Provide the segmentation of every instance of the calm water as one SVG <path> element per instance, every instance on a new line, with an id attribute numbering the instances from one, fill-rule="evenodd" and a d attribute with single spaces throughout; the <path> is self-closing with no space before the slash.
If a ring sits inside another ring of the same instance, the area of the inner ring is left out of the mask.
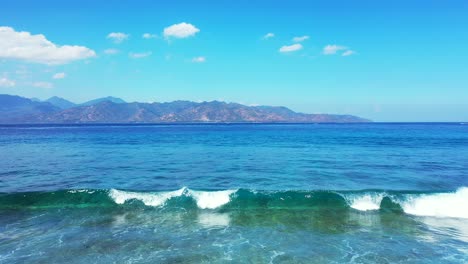
<path id="1" fill-rule="evenodd" d="M 457 263 L 468 263 L 468 125 L 458 124 L 331 124 L 245 125 L 226 125 L 85 126 L 0 126 L 0 263 L 42 262 L 47 263 L 135 263 Z"/>

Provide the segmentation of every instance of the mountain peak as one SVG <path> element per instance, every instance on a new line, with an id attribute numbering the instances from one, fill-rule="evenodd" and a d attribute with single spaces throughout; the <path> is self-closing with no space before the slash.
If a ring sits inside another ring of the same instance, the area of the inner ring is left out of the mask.
<path id="1" fill-rule="evenodd" d="M 110 96 L 106 96 L 108 97 L 99 98 L 85 102 L 86 103 L 79 104 L 82 106 L 87 106 L 97 104 L 101 102 L 108 101 L 114 103 L 122 104 L 127 102 L 123 100 L 123 99 L 115 97 Z"/>
<path id="2" fill-rule="evenodd" d="M 65 99 L 57 96 L 53 96 L 45 101 L 46 102 L 48 102 L 55 106 L 56 106 L 62 109 L 66 109 L 71 108 L 76 106 L 76 104 Z"/>

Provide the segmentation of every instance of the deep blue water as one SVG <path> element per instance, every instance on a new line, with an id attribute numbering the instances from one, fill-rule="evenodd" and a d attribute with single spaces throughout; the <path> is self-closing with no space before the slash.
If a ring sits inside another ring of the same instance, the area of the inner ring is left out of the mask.
<path id="1" fill-rule="evenodd" d="M 417 124 L 377 124 L 223 124 L 27 126 L 0 126 L 0 262 L 65 262 L 234 263 L 463 263 L 468 261 L 468 125 L 451 123 Z"/>

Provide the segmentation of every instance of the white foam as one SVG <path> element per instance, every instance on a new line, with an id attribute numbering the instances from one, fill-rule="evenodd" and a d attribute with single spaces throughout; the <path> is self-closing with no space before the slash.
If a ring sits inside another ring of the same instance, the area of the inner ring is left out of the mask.
<path id="1" fill-rule="evenodd" d="M 68 193 L 85 193 L 92 194 L 96 191 L 93 190 L 81 189 L 78 189 L 74 190 L 69 190 Z"/>
<path id="2" fill-rule="evenodd" d="M 238 190 L 211 191 L 213 192 L 203 191 L 194 191 L 185 187 L 175 191 L 152 193 L 148 193 L 130 192 L 113 189 L 110 190 L 109 195 L 117 204 L 123 204 L 129 200 L 136 199 L 142 201 L 145 205 L 154 207 L 163 206 L 166 202 L 168 200 L 174 197 L 185 196 L 189 196 L 193 198 L 196 202 L 197 206 L 201 209 L 214 209 L 219 207 L 230 202 L 230 195 Z"/>
<path id="3" fill-rule="evenodd" d="M 109 195 L 117 204 L 123 204 L 127 201 L 132 199 L 136 199 L 142 201 L 145 205 L 157 207 L 165 204 L 165 202 L 171 198 L 176 197 L 183 195 L 186 190 L 185 187 L 175 191 L 166 192 L 152 193 L 145 193 L 131 192 L 116 190 L 114 189 L 110 190 Z"/>
<path id="4" fill-rule="evenodd" d="M 357 210 L 362 211 L 378 210 L 380 209 L 380 205 L 384 195 L 382 194 L 365 194 L 361 195 L 349 195 L 344 198 L 347 200 L 351 207 Z"/>
<path id="5" fill-rule="evenodd" d="M 421 195 L 414 195 L 408 196 L 405 201 L 399 202 L 405 213 L 421 216 L 446 217 L 461 218 L 468 218 L 468 187 L 463 187 L 452 193 L 445 193 Z"/>
<path id="6" fill-rule="evenodd" d="M 196 191 L 190 190 L 189 193 L 196 201 L 198 207 L 202 209 L 214 209 L 219 207 L 230 202 L 230 196 L 231 194 L 236 192 L 236 190 L 212 191 L 214 192 L 200 191 Z"/>

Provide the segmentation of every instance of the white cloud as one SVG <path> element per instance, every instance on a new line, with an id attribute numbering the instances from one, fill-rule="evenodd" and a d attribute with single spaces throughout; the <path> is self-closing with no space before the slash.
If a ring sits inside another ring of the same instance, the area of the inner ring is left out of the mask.
<path id="1" fill-rule="evenodd" d="M 350 50 L 346 50 L 346 51 L 342 53 L 342 56 L 350 56 L 355 54 L 355 51 Z"/>
<path id="2" fill-rule="evenodd" d="M 130 58 L 135 59 L 144 58 L 149 56 L 152 55 L 152 52 L 148 52 L 136 53 L 130 52 L 129 55 Z"/>
<path id="3" fill-rule="evenodd" d="M 348 48 L 344 46 L 334 45 L 328 45 L 323 48 L 323 54 L 328 55 L 332 55 L 337 53 L 338 51 L 345 50 Z"/>
<path id="4" fill-rule="evenodd" d="M 263 38 L 265 39 L 269 39 L 275 37 L 275 34 L 273 33 L 267 33 L 266 36 L 265 34 Z"/>
<path id="5" fill-rule="evenodd" d="M 300 44 L 291 44 L 293 45 L 286 46 L 282 46 L 279 50 L 279 52 L 285 53 L 286 52 L 291 52 L 299 50 L 300 50 L 304 47 Z"/>
<path id="6" fill-rule="evenodd" d="M 206 58 L 202 56 L 198 57 L 196 57 L 192 59 L 192 62 L 197 63 L 202 63 L 206 62 Z"/>
<path id="7" fill-rule="evenodd" d="M 52 89 L 53 88 L 53 84 L 49 82 L 34 82 L 32 85 L 32 86 L 40 88 L 48 89 Z"/>
<path id="8" fill-rule="evenodd" d="M 182 22 L 184 23 L 175 24 L 165 28 L 163 32 L 164 36 L 164 37 L 168 38 L 172 37 L 179 38 L 185 38 L 193 36 L 200 31 L 200 30 L 193 25 L 188 23 Z"/>
<path id="9" fill-rule="evenodd" d="M 12 80 L 7 79 L 6 77 L 2 77 L 1 79 L 0 77 L 0 87 L 14 87 L 16 84 L 16 82 Z"/>
<path id="10" fill-rule="evenodd" d="M 110 39 L 114 41 L 114 43 L 119 44 L 128 39 L 129 37 L 129 35 L 121 32 L 112 32 L 107 35 L 107 39 Z"/>
<path id="11" fill-rule="evenodd" d="M 104 53 L 108 55 L 114 55 L 120 52 L 119 51 L 118 49 L 106 49 L 105 51 L 104 49 Z"/>
<path id="12" fill-rule="evenodd" d="M 53 75 L 53 79 L 62 79 L 66 77 L 66 74 L 63 72 L 59 73 L 57 73 Z"/>
<path id="13" fill-rule="evenodd" d="M 0 27 L 0 58 L 5 59 L 14 59 L 32 62 L 52 65 L 53 64 L 65 64 L 73 61 L 95 57 L 96 53 L 92 50 L 84 46 L 68 45 L 59 46 L 46 39 L 46 38 L 43 34 L 33 35 L 28 32 L 18 32 L 10 27 Z"/>
<path id="14" fill-rule="evenodd" d="M 309 36 L 305 35 L 306 36 L 295 37 L 291 40 L 294 42 L 301 42 L 306 40 L 309 39 Z"/>
<path id="15" fill-rule="evenodd" d="M 159 37 L 155 34 L 145 33 L 142 35 L 142 38 L 147 39 L 155 38 Z"/>

